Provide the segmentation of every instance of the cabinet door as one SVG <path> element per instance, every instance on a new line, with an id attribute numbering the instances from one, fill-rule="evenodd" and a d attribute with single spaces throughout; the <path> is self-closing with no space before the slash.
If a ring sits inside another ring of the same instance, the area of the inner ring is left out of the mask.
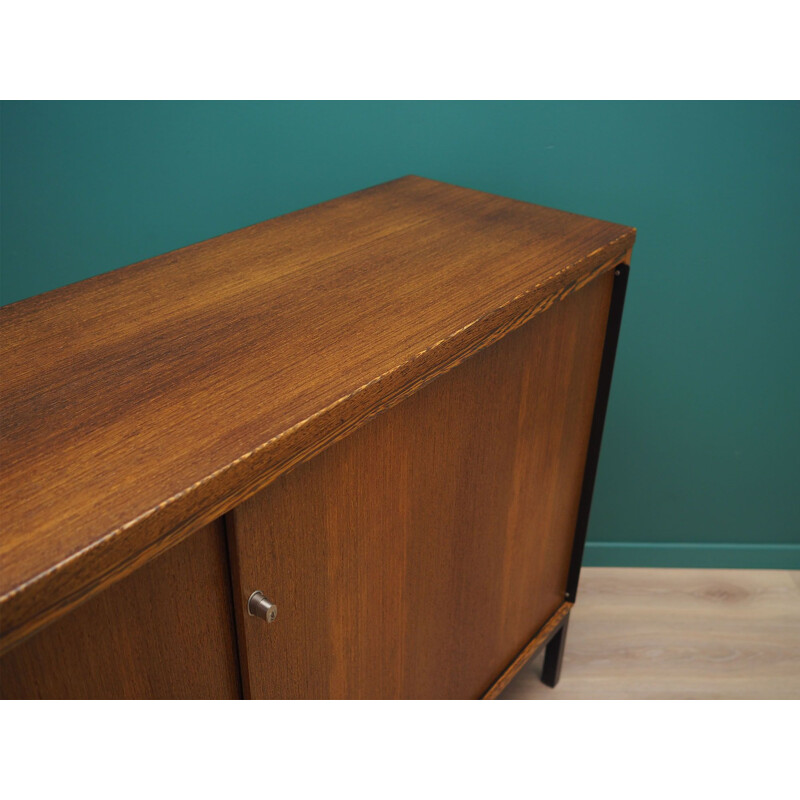
<path id="1" fill-rule="evenodd" d="M 257 698 L 473 698 L 482 696 L 527 643 L 563 603 L 613 278 L 607 273 L 444 375 L 349 436 L 283 476 L 229 514 L 227 525 L 231 546 L 245 694 Z M 277 619 L 270 624 L 246 613 L 247 598 L 258 589 L 278 607 Z"/>
<path id="2" fill-rule="evenodd" d="M 9 651 L 0 660 L 0 697 L 6 699 L 232 699 L 242 696 L 238 672 L 226 542 L 222 520 L 217 520 L 97 595 Z"/>

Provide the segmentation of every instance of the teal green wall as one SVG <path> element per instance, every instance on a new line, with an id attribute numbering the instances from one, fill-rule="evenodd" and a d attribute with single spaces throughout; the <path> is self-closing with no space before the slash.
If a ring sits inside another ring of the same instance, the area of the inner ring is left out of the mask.
<path id="1" fill-rule="evenodd" d="M 639 230 L 592 516 L 587 564 L 800 567 L 800 263 L 800 103 L 552 103 L 546 102 L 168 103 L 4 103 L 0 111 L 2 263 L 2 302 L 7 303 L 360 188 L 411 173 L 636 226 Z"/>

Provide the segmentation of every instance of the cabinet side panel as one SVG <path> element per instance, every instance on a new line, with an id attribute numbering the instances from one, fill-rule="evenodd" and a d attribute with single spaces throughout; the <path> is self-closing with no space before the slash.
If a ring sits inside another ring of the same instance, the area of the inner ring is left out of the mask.
<path id="1" fill-rule="evenodd" d="M 468 698 L 481 696 L 564 601 L 570 559 L 613 279 L 611 273 L 602 276 L 305 464 L 285 475 L 229 514 L 229 527 L 248 693 L 253 697 L 338 698 Z M 278 618 L 270 625 L 242 611 L 249 594 L 260 589 L 278 606 Z"/>
<path id="2" fill-rule="evenodd" d="M 217 520 L 95 597 L 10 651 L 0 661 L 0 697 L 11 699 L 190 699 L 236 698 L 241 696 L 234 630 L 227 551 L 222 520 Z"/>

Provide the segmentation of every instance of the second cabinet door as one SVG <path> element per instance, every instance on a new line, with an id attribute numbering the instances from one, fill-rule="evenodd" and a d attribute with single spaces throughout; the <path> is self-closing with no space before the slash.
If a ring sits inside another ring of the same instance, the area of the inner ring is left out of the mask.
<path id="1" fill-rule="evenodd" d="M 563 601 L 613 278 L 607 273 L 444 375 L 349 436 L 283 476 L 228 515 L 245 694 L 255 698 L 473 698 L 482 696 Z M 258 589 L 278 608 L 272 624 L 246 614 L 247 598 Z"/>

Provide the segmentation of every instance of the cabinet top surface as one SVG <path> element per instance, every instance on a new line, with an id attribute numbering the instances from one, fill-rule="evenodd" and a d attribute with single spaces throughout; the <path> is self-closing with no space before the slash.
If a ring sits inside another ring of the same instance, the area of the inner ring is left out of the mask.
<path id="1" fill-rule="evenodd" d="M 127 561 L 176 530 L 178 517 L 190 517 L 196 528 L 212 514 L 227 510 L 260 486 L 256 472 L 275 475 L 438 374 L 625 257 L 636 233 L 630 228 L 420 178 L 408 176 L 0 308 L 2 445 L 0 449 L 0 602 L 11 601 L 28 587 L 64 568 L 66 593 L 78 579 L 73 563 L 97 547 Z M 95 567 L 111 568 L 100 558 Z"/>

